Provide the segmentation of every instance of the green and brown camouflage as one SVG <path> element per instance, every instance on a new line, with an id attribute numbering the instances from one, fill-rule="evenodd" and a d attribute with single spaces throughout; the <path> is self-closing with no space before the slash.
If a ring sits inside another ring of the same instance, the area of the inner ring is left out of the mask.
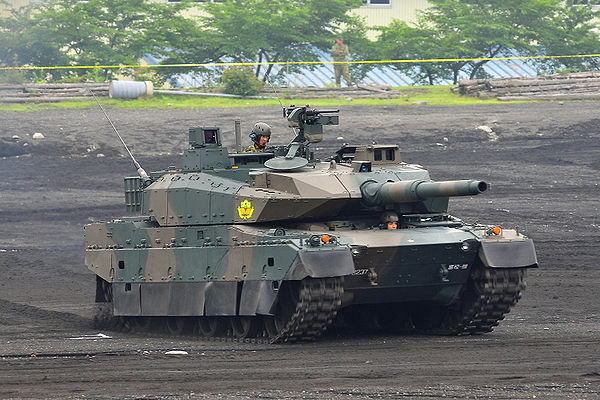
<path id="1" fill-rule="evenodd" d="M 332 57 L 335 62 L 339 62 L 346 61 L 348 56 L 349 50 L 347 45 L 342 43 L 335 43 L 332 47 L 331 51 Z"/>
<path id="2" fill-rule="evenodd" d="M 271 152 L 229 154 L 223 146 L 219 127 L 192 128 L 189 132 L 190 148 L 184 151 L 182 168 L 151 173 L 149 178 L 125 178 L 126 208 L 142 215 L 85 226 L 86 266 L 97 275 L 97 302 L 110 304 L 112 314 L 123 318 L 174 317 L 182 327 L 189 317 L 204 335 L 229 334 L 238 337 L 265 335 L 276 341 L 308 339 L 321 335 L 339 311 L 349 315 L 372 310 L 380 317 L 379 326 L 406 314 L 412 329 L 445 334 L 489 332 L 518 300 L 524 285 L 524 269 L 538 266 L 532 240 L 515 230 L 468 224 L 448 214 L 449 197 L 478 195 L 488 190 L 487 182 L 472 180 L 433 182 L 424 168 L 401 161 L 398 145 L 343 146 L 329 161 L 312 160 L 307 146 L 322 139 L 322 126 L 339 122 L 333 111 L 321 111 L 304 107 L 292 107 L 283 111 L 298 135 L 288 146 L 275 146 Z M 380 215 L 391 210 L 399 215 L 399 230 L 382 230 Z"/>

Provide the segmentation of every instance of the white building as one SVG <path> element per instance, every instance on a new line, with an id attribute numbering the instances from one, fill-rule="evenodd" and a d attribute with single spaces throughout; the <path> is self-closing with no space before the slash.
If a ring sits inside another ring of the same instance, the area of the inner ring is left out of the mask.
<path id="1" fill-rule="evenodd" d="M 385 26 L 392 22 L 393 19 L 403 20 L 408 22 L 412 22 L 416 20 L 417 11 L 428 7 L 428 2 L 425 0 L 363 0 L 365 5 L 352 11 L 352 13 L 366 18 L 367 26 Z"/>

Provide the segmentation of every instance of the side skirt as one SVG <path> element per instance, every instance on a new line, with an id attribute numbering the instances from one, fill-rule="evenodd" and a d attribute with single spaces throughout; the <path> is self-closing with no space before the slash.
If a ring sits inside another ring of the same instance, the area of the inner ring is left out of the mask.
<path id="1" fill-rule="evenodd" d="M 241 285 L 234 281 L 225 282 L 179 282 L 157 283 L 130 283 L 112 282 L 112 293 L 115 316 L 223 316 L 268 314 L 277 296 L 277 290 L 271 281 L 244 281 Z"/>

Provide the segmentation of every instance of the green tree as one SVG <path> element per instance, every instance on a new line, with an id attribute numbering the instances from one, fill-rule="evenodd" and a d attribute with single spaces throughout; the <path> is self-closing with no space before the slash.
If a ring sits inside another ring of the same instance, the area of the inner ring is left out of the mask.
<path id="1" fill-rule="evenodd" d="M 387 27 L 382 28 L 377 45 L 383 57 L 422 59 L 438 58 L 453 59 L 478 58 L 493 58 L 501 56 L 510 50 L 526 55 L 547 54 L 552 51 L 577 52 L 598 47 L 598 37 L 591 32 L 593 14 L 589 9 L 574 11 L 559 0 L 430 0 L 431 7 L 420 13 L 417 23 L 413 27 L 397 22 Z M 454 61 L 434 66 L 419 64 L 417 70 L 413 74 L 425 76 L 432 82 L 431 77 L 441 77 L 450 78 L 456 83 L 460 73 L 466 73 L 472 78 L 478 77 L 484 74 L 483 67 L 489 60 L 478 61 Z M 407 70 L 407 65 L 396 65 L 396 68 Z"/>
<path id="2" fill-rule="evenodd" d="M 459 44 L 457 53 L 464 58 L 493 58 L 501 55 L 508 50 L 514 50 L 522 54 L 532 54 L 536 53 L 535 42 L 539 37 L 539 28 L 553 23 L 551 19 L 555 12 L 561 7 L 561 0 L 466 0 L 456 1 L 432 0 L 433 7 L 423 12 L 423 18 L 430 22 L 439 31 L 455 37 Z M 460 61 L 453 64 L 454 75 L 453 79 L 456 84 L 459 71 L 466 69 L 473 79 L 488 61 L 482 60 L 469 62 Z"/>
<path id="3" fill-rule="evenodd" d="M 186 0 L 178 3 L 170 3 L 169 7 L 178 6 L 174 10 L 177 15 L 166 23 L 156 20 L 157 24 L 147 34 L 148 39 L 154 44 L 150 54 L 158 58 L 163 65 L 180 64 L 198 64 L 210 62 L 214 59 L 210 56 L 214 51 L 214 47 L 209 41 L 206 33 L 197 19 L 190 17 L 181 17 L 181 11 L 194 7 L 204 7 L 203 3 L 199 4 L 192 0 Z M 174 79 L 177 75 L 192 72 L 211 72 L 207 68 L 199 67 L 183 67 L 166 67 L 158 68 L 154 71 L 164 79 Z"/>
<path id="4" fill-rule="evenodd" d="M 222 2 L 207 3 L 203 6 L 207 16 L 200 17 L 200 21 L 205 30 L 207 44 L 200 52 L 196 47 L 184 48 L 184 53 L 200 55 L 208 55 L 213 62 L 225 58 L 240 62 L 280 62 L 304 60 L 313 60 L 317 58 L 315 48 L 329 52 L 337 31 L 343 26 L 343 30 L 352 33 L 352 38 L 364 36 L 364 28 L 359 18 L 349 15 L 348 11 L 361 5 L 363 1 L 359 0 L 229 0 Z M 255 69 L 255 75 L 267 77 L 272 72 L 272 65 L 264 66 L 259 65 Z M 290 66 L 291 70 L 297 70 L 296 66 Z M 352 45 L 351 39 L 348 44 Z"/>
<path id="5" fill-rule="evenodd" d="M 259 94 L 263 86 L 263 82 L 257 79 L 249 67 L 241 66 L 243 67 L 234 67 L 226 69 L 223 73 L 221 79 L 226 93 L 244 96 L 255 96 Z"/>
<path id="6" fill-rule="evenodd" d="M 18 54 L 20 64 L 41 65 L 55 65 L 59 62 L 72 65 L 107 65 L 136 64 L 140 58 L 149 53 L 161 53 L 172 47 L 171 43 L 163 41 L 166 36 L 172 38 L 180 25 L 186 25 L 185 19 L 179 12 L 186 7 L 190 7 L 190 3 L 172 4 L 159 3 L 148 0 L 91 0 L 87 1 L 71 0 L 56 0 L 33 5 L 24 9 L 19 17 L 14 17 L 3 21 L 2 27 L 14 36 L 24 35 L 28 40 L 22 41 L 21 45 L 11 47 L 7 58 Z M 42 54 L 47 47 L 52 58 L 43 58 L 37 55 Z M 105 78 L 112 72 L 106 69 Z M 28 48 L 37 50 L 27 53 Z M 80 74 L 85 71 L 74 71 Z"/>
<path id="7" fill-rule="evenodd" d="M 449 58 L 450 51 L 455 52 L 452 41 L 441 35 L 435 30 L 421 23 L 411 28 L 405 21 L 394 20 L 389 26 L 380 28 L 380 34 L 377 47 L 381 53 L 380 57 L 384 59 L 409 60 L 424 60 L 444 58 Z M 392 67 L 405 73 L 417 82 L 432 85 L 439 79 L 444 79 L 453 72 L 447 63 L 417 62 L 392 64 Z"/>
<path id="8" fill-rule="evenodd" d="M 572 55 L 597 54 L 600 47 L 599 37 L 597 31 L 598 26 L 597 21 L 598 13 L 583 4 L 579 6 L 567 7 L 558 10 L 554 18 L 554 24 L 546 31 L 540 33 L 539 46 L 543 55 L 553 56 L 558 55 Z M 597 57 L 576 58 L 552 58 L 542 61 L 542 65 L 548 73 L 565 71 L 600 70 L 600 63 Z"/>
<path id="9" fill-rule="evenodd" d="M 349 15 L 348 11 L 361 5 L 362 0 L 226 0 L 219 2 L 198 2 L 191 0 L 166 4 L 150 0 L 55 0 L 32 5 L 20 14 L 0 21 L 0 33 L 7 33 L 0 38 L 0 59 L 4 64 L 33 65 L 107 65 L 136 64 L 141 57 L 150 54 L 160 59 L 162 64 L 198 64 L 229 59 L 244 62 L 267 62 L 313 60 L 317 58 L 315 48 L 328 52 L 339 29 L 348 34 L 347 42 L 352 49 L 363 48 L 365 27 L 360 18 Z M 164 77 L 202 68 L 165 68 L 156 69 Z M 202 7 L 204 16 L 195 18 L 185 17 L 180 12 L 191 7 Z M 255 76 L 268 76 L 272 70 L 271 66 L 257 66 Z M 55 74 L 85 75 L 83 70 L 54 70 Z M 104 77 L 108 78 L 113 70 L 104 70 Z M 299 66 L 291 66 L 290 70 L 297 70 Z"/>
<path id="10" fill-rule="evenodd" d="M 32 16 L 32 8 L 28 7 L 24 7 L 12 11 L 8 16 L 0 19 L 0 66 L 5 67 L 34 66 L 44 66 L 63 65 L 68 62 L 68 58 L 61 50 L 61 45 L 52 40 L 47 34 L 45 27 L 38 25 Z M 40 74 L 29 71 L 24 71 L 20 73 L 24 77 L 28 76 L 30 79 L 35 75 Z M 58 75 L 58 71 L 46 70 L 48 72 Z"/>

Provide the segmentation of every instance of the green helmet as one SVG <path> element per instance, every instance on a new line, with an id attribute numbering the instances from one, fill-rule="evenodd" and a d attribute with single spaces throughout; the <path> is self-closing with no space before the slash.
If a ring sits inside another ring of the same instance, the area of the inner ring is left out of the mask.
<path id="1" fill-rule="evenodd" d="M 271 137 L 271 127 L 267 124 L 263 122 L 259 122 L 254 125 L 254 126 L 249 136 L 253 142 L 258 144 L 260 141 L 260 137 L 262 136 Z"/>
<path id="2" fill-rule="evenodd" d="M 383 213 L 381 217 L 381 222 L 383 223 L 394 222 L 398 222 L 399 220 L 398 214 L 392 211 L 387 211 Z"/>

